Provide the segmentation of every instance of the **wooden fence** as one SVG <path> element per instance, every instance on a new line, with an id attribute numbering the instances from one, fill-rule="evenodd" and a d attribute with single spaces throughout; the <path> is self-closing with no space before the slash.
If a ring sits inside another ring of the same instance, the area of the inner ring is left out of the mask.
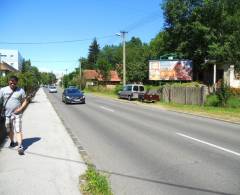
<path id="1" fill-rule="evenodd" d="M 171 102 L 183 104 L 190 104 L 203 105 L 206 99 L 206 97 L 208 93 L 207 87 L 203 86 L 199 87 L 172 87 L 167 86 L 169 87 L 163 87 L 161 94 L 161 99 L 165 102 Z"/>

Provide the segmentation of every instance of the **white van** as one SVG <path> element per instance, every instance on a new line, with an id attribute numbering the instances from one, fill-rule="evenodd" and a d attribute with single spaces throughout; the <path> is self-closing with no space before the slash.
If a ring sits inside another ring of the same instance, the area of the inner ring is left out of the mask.
<path id="1" fill-rule="evenodd" d="M 144 86 L 140 84 L 128 84 L 124 86 L 123 90 L 118 93 L 119 98 L 128 99 L 130 101 L 134 99 L 138 99 L 139 95 L 140 94 L 144 93 Z"/>

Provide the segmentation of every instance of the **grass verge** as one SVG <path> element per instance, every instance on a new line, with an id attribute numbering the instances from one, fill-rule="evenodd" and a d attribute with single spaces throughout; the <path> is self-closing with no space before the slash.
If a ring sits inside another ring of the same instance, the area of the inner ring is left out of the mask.
<path id="1" fill-rule="evenodd" d="M 167 109 L 181 112 L 189 113 L 203 116 L 216 118 L 228 121 L 240 123 L 240 108 L 235 108 L 217 107 L 206 106 L 190 105 L 185 105 L 172 103 L 168 103 L 158 102 L 157 105 L 162 106 Z"/>
<path id="2" fill-rule="evenodd" d="M 82 185 L 81 186 L 81 190 L 83 194 L 84 195 L 112 195 L 111 188 L 110 186 L 106 175 L 100 174 L 100 172 L 96 170 L 93 166 L 88 166 L 88 168 L 85 174 L 81 176 L 81 180 L 83 180 L 84 181 Z"/>

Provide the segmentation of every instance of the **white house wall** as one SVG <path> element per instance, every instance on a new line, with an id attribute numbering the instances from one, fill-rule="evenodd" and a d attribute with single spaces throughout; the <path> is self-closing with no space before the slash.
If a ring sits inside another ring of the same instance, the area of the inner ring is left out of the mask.
<path id="1" fill-rule="evenodd" d="M 0 53 L 1 57 L 0 58 L 1 62 L 4 62 L 18 70 L 22 70 L 22 67 L 23 59 L 21 55 L 18 51 L 19 50 L 14 50 L 0 49 Z"/>

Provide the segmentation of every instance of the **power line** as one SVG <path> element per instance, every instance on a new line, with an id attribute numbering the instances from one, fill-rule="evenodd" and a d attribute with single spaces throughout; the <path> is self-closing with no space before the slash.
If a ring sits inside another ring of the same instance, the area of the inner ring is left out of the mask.
<path id="1" fill-rule="evenodd" d="M 75 40 L 71 40 L 57 41 L 41 42 L 8 42 L 0 41 L 0 44 L 8 44 L 23 45 L 39 45 L 54 44 L 58 44 L 71 43 L 80 42 L 92 40 L 92 38 L 87 38 L 85 39 Z M 95 39 L 103 39 L 113 37 L 116 35 L 107 35 L 109 36 L 98 37 Z"/>
<path id="2" fill-rule="evenodd" d="M 148 15 L 144 17 L 143 17 L 139 20 L 129 25 L 124 28 L 121 29 L 124 29 L 129 32 L 130 32 L 137 28 L 144 26 L 145 24 L 153 22 L 161 18 L 159 16 L 160 11 L 158 10 L 155 11 Z"/>
<path id="3" fill-rule="evenodd" d="M 52 63 L 57 62 L 64 62 L 62 63 L 69 62 L 75 62 L 78 60 L 46 60 L 48 61 L 44 60 L 31 60 L 31 62 L 42 62 L 43 63 L 54 62 Z"/>
<path id="4" fill-rule="evenodd" d="M 153 12 L 149 15 L 146 15 L 148 16 L 142 18 L 134 23 L 131 24 L 124 28 L 125 29 L 129 32 L 139 27 L 141 27 L 148 23 L 152 22 L 158 19 L 160 19 L 159 15 L 160 11 L 158 10 Z"/>

